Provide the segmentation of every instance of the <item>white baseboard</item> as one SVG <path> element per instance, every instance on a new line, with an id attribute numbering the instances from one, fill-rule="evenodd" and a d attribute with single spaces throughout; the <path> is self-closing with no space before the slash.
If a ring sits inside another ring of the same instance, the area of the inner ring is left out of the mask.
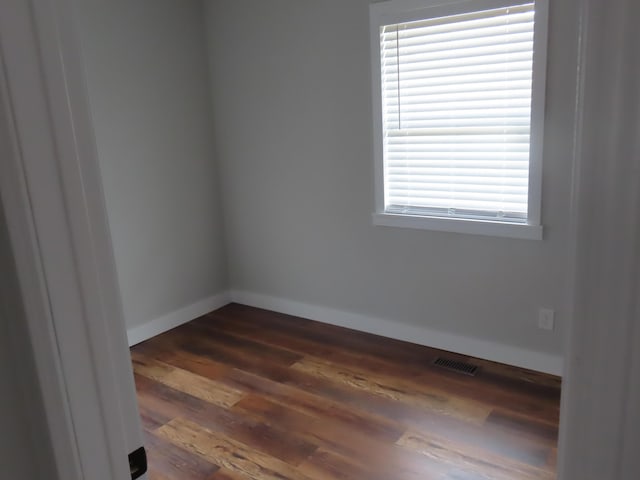
<path id="1" fill-rule="evenodd" d="M 224 292 L 217 295 L 212 296 L 199 301 L 163 316 L 136 327 L 130 328 L 127 331 L 129 347 L 135 345 L 155 336 L 181 325 L 230 303 L 230 296 L 228 292 Z"/>
<path id="2" fill-rule="evenodd" d="M 440 331 L 363 315 L 250 292 L 233 290 L 207 298 L 139 326 L 127 330 L 129 346 L 132 346 L 190 321 L 200 316 L 222 307 L 232 301 L 237 303 L 310 319 L 325 323 L 405 341 L 497 362 L 561 376 L 563 371 L 563 358 L 560 356 Z"/>
<path id="3" fill-rule="evenodd" d="M 563 360 L 561 356 L 526 349 L 480 339 L 472 338 L 431 329 L 357 314 L 244 291 L 230 291 L 230 297 L 233 302 L 305 318 L 352 329 L 444 350 L 560 376 L 563 371 Z"/>

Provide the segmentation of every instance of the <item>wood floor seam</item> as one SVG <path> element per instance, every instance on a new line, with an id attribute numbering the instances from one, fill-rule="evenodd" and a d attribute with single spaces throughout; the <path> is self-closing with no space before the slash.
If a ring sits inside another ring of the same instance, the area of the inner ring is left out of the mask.
<path id="1" fill-rule="evenodd" d="M 499 364 L 232 303 L 212 313 L 131 348 L 140 413 L 146 438 L 151 480 L 551 480 L 556 478 L 560 390 L 561 382 L 557 377 Z M 438 370 L 430 364 L 442 354 L 459 361 L 470 361 L 481 367 L 476 378 Z"/>

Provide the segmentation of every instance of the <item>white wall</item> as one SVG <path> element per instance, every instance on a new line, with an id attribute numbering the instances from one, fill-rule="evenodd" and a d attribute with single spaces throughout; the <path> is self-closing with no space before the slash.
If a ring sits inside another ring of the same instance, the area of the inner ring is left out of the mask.
<path id="1" fill-rule="evenodd" d="M 231 288 L 370 316 L 552 354 L 561 354 L 565 315 L 566 271 L 576 53 L 575 2 L 552 2 L 551 16 L 543 203 L 544 241 L 529 241 L 372 226 L 373 178 L 371 102 L 368 23 L 368 0 L 334 0 L 312 1 L 286 0 L 213 0 L 207 4 L 216 142 L 224 202 Z M 557 330 L 550 333 L 536 328 L 538 306 L 557 308 Z"/>
<path id="2" fill-rule="evenodd" d="M 88 78 L 88 87 L 106 199 L 126 322 L 129 328 L 147 323 L 219 293 L 226 289 L 226 265 L 223 253 L 223 235 L 214 158 L 203 13 L 201 0 L 77 0 L 76 7 Z"/>
<path id="3" fill-rule="evenodd" d="M 544 241 L 538 242 L 372 226 L 373 180 L 368 19 L 368 1 L 218 0 L 202 0 L 76 1 L 88 76 L 88 84 L 125 315 L 130 332 L 154 320 L 196 316 L 210 297 L 230 289 L 241 299 L 257 294 L 396 322 L 400 326 L 417 327 L 560 356 L 566 311 L 566 275 L 577 30 L 574 1 L 552 2 L 543 198 Z M 557 329 L 550 333 L 536 328 L 537 309 L 541 306 L 557 309 Z"/>

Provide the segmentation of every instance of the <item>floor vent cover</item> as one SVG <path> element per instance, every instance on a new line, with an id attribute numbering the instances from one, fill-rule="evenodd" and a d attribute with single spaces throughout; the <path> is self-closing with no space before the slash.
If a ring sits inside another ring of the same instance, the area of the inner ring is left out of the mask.
<path id="1" fill-rule="evenodd" d="M 465 362 L 453 360 L 441 357 L 437 357 L 432 364 L 444 369 L 452 371 L 471 376 L 475 376 L 479 369 L 479 367 Z"/>

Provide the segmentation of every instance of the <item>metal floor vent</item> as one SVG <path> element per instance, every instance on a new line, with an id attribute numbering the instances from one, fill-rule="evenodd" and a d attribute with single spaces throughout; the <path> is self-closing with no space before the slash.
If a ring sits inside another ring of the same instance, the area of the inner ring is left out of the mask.
<path id="1" fill-rule="evenodd" d="M 479 367 L 465 362 L 453 360 L 441 357 L 437 357 L 432 364 L 441 368 L 459 373 L 471 376 L 475 376 L 479 369 Z"/>

